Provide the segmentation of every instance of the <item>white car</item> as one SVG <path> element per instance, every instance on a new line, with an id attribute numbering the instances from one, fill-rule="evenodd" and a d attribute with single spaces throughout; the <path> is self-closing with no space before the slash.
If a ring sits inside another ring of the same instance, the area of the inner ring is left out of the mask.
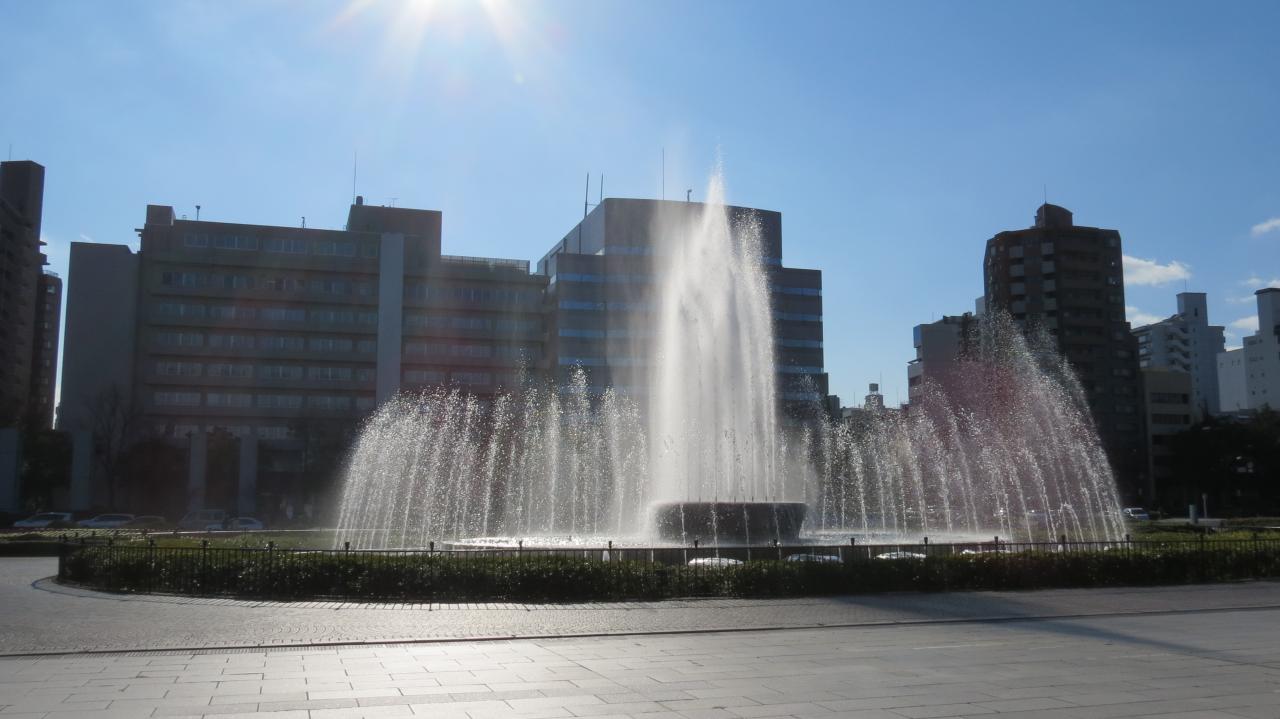
<path id="1" fill-rule="evenodd" d="M 1142 521 L 1149 521 L 1150 517 L 1146 510 L 1140 507 L 1129 507 L 1122 510 L 1123 515 L 1126 519 Z"/>
<path id="2" fill-rule="evenodd" d="M 134 515 L 130 514 L 104 514 L 78 522 L 78 526 L 83 528 L 100 529 L 108 529 L 121 527 L 134 519 Z"/>
<path id="3" fill-rule="evenodd" d="M 216 529 L 221 529 L 227 514 L 222 510 L 204 509 L 190 512 L 179 521 L 178 526 L 179 530 L 207 530 L 213 525 L 217 525 Z"/>
<path id="4" fill-rule="evenodd" d="M 13 527 L 18 528 L 47 528 L 57 523 L 70 523 L 72 519 L 72 514 L 63 512 L 46 512 L 33 515 L 32 517 L 14 522 Z"/>
<path id="5" fill-rule="evenodd" d="M 740 560 L 724 557 L 702 557 L 689 560 L 688 566 L 695 567 L 723 568 L 742 565 L 744 563 Z"/>
<path id="6" fill-rule="evenodd" d="M 802 553 L 800 554 L 794 554 L 787 556 L 785 561 L 790 562 L 798 562 L 819 563 L 838 564 L 842 562 L 838 556 L 809 553 Z"/>
<path id="7" fill-rule="evenodd" d="M 265 529 L 265 524 L 256 518 L 248 517 L 236 517 L 225 522 L 213 523 L 209 524 L 205 529 L 215 531 L 219 530 L 242 531 L 261 531 Z"/>
<path id="8" fill-rule="evenodd" d="M 895 551 L 876 555 L 875 559 L 884 560 L 919 559 L 925 559 L 926 555 L 921 553 L 901 551 Z"/>

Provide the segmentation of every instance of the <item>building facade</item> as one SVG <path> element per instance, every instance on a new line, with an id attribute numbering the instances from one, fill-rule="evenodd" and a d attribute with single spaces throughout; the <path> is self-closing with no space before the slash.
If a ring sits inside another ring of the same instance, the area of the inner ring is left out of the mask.
<path id="1" fill-rule="evenodd" d="M 187 508 L 215 507 L 265 513 L 287 506 L 300 510 L 315 500 L 314 474 L 332 469 L 334 447 L 347 441 L 360 419 L 398 390 L 451 384 L 484 396 L 518 381 L 524 372 L 542 370 L 542 303 L 546 279 L 529 273 L 527 262 L 440 254 L 441 214 L 433 211 L 368 206 L 359 201 L 350 210 L 346 231 L 179 220 L 169 206 L 148 206 L 137 254 L 122 246 L 72 243 L 64 384 L 59 420 L 61 429 L 99 434 L 110 415 L 137 429 L 133 440 L 162 438 L 187 450 L 188 476 L 182 499 Z M 99 475 L 92 483 L 92 506 L 124 503 L 110 480 Z M 229 469 L 216 478 L 219 451 Z"/>
<path id="2" fill-rule="evenodd" d="M 654 261 L 664 227 L 681 226 L 705 210 L 703 203 L 606 198 L 538 262 L 537 272 L 547 278 L 548 363 L 561 383 L 576 366 L 586 371 L 593 388 L 608 386 L 641 398 L 647 393 L 648 369 L 645 363 L 652 341 L 653 292 L 662 269 Z M 827 396 L 828 380 L 824 367 L 822 323 L 821 271 L 783 267 L 781 213 L 733 206 L 726 208 L 731 228 L 750 225 L 757 233 L 770 286 L 779 402 L 787 418 L 807 415 Z"/>
<path id="3" fill-rule="evenodd" d="M 1228 413 L 1255 411 L 1265 408 L 1280 409 L 1280 288 L 1265 288 L 1255 292 L 1260 330 L 1250 336 L 1244 337 L 1240 348 L 1222 352 L 1217 355 L 1217 365 L 1221 412 Z"/>
<path id="4" fill-rule="evenodd" d="M 1060 353 L 1070 362 L 1085 390 L 1096 427 L 1118 479 L 1122 493 L 1137 501 L 1149 490 L 1141 402 L 1141 389 L 1136 342 L 1125 319 L 1124 284 L 1120 233 L 1115 230 L 1075 225 L 1070 210 L 1045 203 L 1037 211 L 1033 227 L 999 233 L 987 241 L 984 265 L 985 300 L 988 311 L 1004 310 L 1027 331 L 1042 329 L 1054 337 Z"/>
<path id="5" fill-rule="evenodd" d="M 1169 487 L 1174 477 L 1174 469 L 1172 465 L 1173 445 L 1176 435 L 1189 429 L 1196 420 L 1196 410 L 1193 374 L 1180 369 L 1153 367 L 1141 369 L 1143 388 L 1148 451 L 1148 471 L 1154 492 L 1143 500 L 1150 505 L 1164 501 L 1162 489 Z"/>
<path id="6" fill-rule="evenodd" d="M 1184 292 L 1177 295 L 1178 312 L 1165 320 L 1131 330 L 1138 343 L 1139 364 L 1142 369 L 1167 369 L 1185 372 L 1190 376 L 1192 416 L 1195 423 L 1220 412 L 1217 366 L 1218 355 L 1224 350 L 1224 327 L 1210 325 L 1208 319 L 1207 296 L 1203 293 Z"/>
<path id="7" fill-rule="evenodd" d="M 43 270 L 47 262 L 40 237 L 43 205 L 44 167 L 32 161 L 0 161 L 0 427 L 20 427 L 35 430 L 51 427 L 61 298 L 61 280 Z"/>
<path id="8" fill-rule="evenodd" d="M 932 323 L 918 325 L 913 328 L 913 343 L 916 355 L 908 364 L 908 386 L 909 402 L 914 403 L 921 399 L 927 385 L 947 387 L 957 363 L 966 352 L 970 341 L 974 339 L 977 318 L 970 313 L 958 316 L 946 316 Z"/>
<path id="9" fill-rule="evenodd" d="M 548 253 L 533 273 L 527 261 L 442 255 L 440 212 L 370 206 L 357 199 L 344 231 L 178 219 L 170 206 L 148 206 L 137 253 L 122 245 L 72 243 L 60 426 L 78 437 L 71 492 L 84 506 L 136 508 L 137 488 L 117 487 L 129 477 L 111 478 L 101 439 L 111 422 L 131 427 L 131 441 L 157 441 L 182 450 L 186 476 L 166 501 L 184 509 L 221 508 L 278 519 L 282 508 L 324 503 L 317 476 L 338 469 L 352 429 L 379 404 L 402 390 L 458 387 L 483 398 L 533 379 L 566 383 L 579 366 L 587 373 L 592 392 L 608 387 L 643 397 L 647 378 L 641 360 L 651 342 L 642 320 L 652 299 L 652 217 L 661 204 L 688 213 L 685 203 L 606 199 Z M 820 272 L 781 267 L 780 214 L 731 207 L 761 224 L 767 249 L 782 402 L 813 404 L 827 394 L 823 369 Z"/>

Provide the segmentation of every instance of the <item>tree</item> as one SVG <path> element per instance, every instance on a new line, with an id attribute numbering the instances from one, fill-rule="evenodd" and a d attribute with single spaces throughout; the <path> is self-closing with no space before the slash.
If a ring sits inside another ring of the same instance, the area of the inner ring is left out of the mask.
<path id="1" fill-rule="evenodd" d="M 71 456 L 72 452 L 70 436 L 66 433 L 49 430 L 26 432 L 22 438 L 22 483 L 23 501 L 27 510 L 35 512 L 51 509 L 58 501 L 58 494 L 66 491 L 69 485 Z"/>
<path id="2" fill-rule="evenodd" d="M 124 460 L 129 449 L 144 437 L 144 425 L 141 411 L 133 397 L 124 392 L 114 383 L 86 401 L 86 416 L 93 441 L 94 462 L 106 484 L 108 508 L 115 509 L 117 500 L 117 494 L 123 481 Z"/>

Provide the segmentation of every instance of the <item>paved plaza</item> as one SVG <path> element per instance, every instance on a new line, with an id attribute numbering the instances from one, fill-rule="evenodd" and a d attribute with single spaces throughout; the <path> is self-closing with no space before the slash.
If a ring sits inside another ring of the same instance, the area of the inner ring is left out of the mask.
<path id="1" fill-rule="evenodd" d="M 262 716 L 283 719 L 403 716 L 479 719 L 490 717 L 651 717 L 655 719 L 746 719 L 752 717 L 845 717 L 871 719 L 989 716 L 1076 719 L 1115 717 L 1280 717 L 1280 584 L 1266 583 L 1142 589 L 913 595 L 780 601 L 725 601 L 555 606 L 530 605 L 393 607 L 317 603 L 280 605 L 195 599 L 119 597 L 47 586 L 50 560 L 0 560 L 0 697 L 0 717 L 89 717 Z M 591 632 L 607 636 L 532 637 Z M 530 638 L 477 640 L 478 636 Z"/>

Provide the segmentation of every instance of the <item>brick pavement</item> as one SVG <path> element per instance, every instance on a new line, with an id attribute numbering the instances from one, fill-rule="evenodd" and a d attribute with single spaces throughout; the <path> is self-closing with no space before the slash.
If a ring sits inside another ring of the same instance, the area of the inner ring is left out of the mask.
<path id="1" fill-rule="evenodd" d="M 874 719 L 913 719 L 998 716 L 1002 719 L 1103 719 L 1140 716 L 1167 719 L 1274 719 L 1280 715 L 1280 609 L 995 622 L 969 622 L 743 632 L 340 647 L 296 647 L 245 651 L 157 652 L 0 659 L 0 719 L 187 717 L 306 719 L 421 716 L 436 719 L 526 718 L 745 719 L 772 717 Z"/>
<path id="2" fill-rule="evenodd" d="M 893 624 L 1019 617 L 1066 616 L 1280 606 L 1280 583 L 1264 582 L 1238 584 L 1127 589 L 907 594 L 791 600 L 714 600 L 572 605 L 393 605 L 322 603 L 271 603 L 197 598 L 122 596 L 67 589 L 39 581 L 55 571 L 55 559 L 0 559 L 0 654 L 170 648 L 242 647 L 494 637 L 530 637 L 784 627 Z"/>

